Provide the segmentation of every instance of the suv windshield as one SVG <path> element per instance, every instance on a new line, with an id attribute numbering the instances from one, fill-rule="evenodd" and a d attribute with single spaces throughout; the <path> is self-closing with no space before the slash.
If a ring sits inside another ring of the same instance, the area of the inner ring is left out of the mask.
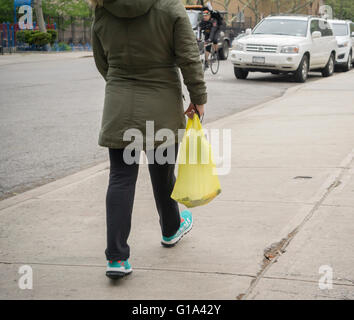
<path id="1" fill-rule="evenodd" d="M 336 23 L 338 24 L 332 24 L 333 29 L 335 37 L 336 36 L 344 36 L 348 35 L 348 28 L 346 24 L 340 24 Z"/>
<path id="2" fill-rule="evenodd" d="M 199 13 L 195 11 L 187 11 L 188 16 L 191 24 L 193 28 L 193 29 L 197 28 L 198 24 L 198 19 Z"/>
<path id="3" fill-rule="evenodd" d="M 254 29 L 253 34 L 264 34 L 285 35 L 305 37 L 307 32 L 308 21 L 304 20 L 286 19 L 265 19 Z"/>

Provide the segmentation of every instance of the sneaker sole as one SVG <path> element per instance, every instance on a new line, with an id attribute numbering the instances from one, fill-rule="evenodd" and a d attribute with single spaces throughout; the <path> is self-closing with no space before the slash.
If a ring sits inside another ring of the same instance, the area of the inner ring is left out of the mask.
<path id="1" fill-rule="evenodd" d="M 165 247 L 170 248 L 176 245 L 183 237 L 185 235 L 190 232 L 193 226 L 193 220 L 192 223 L 190 227 L 186 230 L 176 242 L 169 244 L 161 241 L 161 244 Z"/>
<path id="2" fill-rule="evenodd" d="M 106 271 L 106 276 L 111 279 L 119 279 L 124 277 L 132 273 L 132 270 L 128 272 L 111 271 Z"/>

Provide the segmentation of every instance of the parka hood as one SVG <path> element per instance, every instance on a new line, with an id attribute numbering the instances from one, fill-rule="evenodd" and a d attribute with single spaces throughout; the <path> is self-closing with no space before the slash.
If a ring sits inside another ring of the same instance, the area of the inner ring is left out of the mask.
<path id="1" fill-rule="evenodd" d="M 152 6 L 157 0 L 103 0 L 103 7 L 111 13 L 116 16 L 120 18 L 134 18 L 146 14 Z"/>

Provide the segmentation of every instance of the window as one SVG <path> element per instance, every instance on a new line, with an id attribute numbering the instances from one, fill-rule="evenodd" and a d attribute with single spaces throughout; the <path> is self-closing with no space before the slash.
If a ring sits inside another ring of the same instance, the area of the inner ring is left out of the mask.
<path id="1" fill-rule="evenodd" d="M 319 20 L 315 19 L 311 21 L 311 25 L 310 28 L 311 34 L 316 31 L 321 31 L 319 27 Z"/>
<path id="2" fill-rule="evenodd" d="M 351 23 L 350 27 L 351 33 L 352 37 L 353 35 L 352 34 L 354 31 L 354 23 Z"/>
<path id="3" fill-rule="evenodd" d="M 276 19 L 272 18 L 270 19 L 265 19 L 254 29 L 253 34 L 259 34 L 282 35 L 286 35 L 304 37 L 306 36 L 308 23 L 307 20 L 285 19 Z"/>
<path id="4" fill-rule="evenodd" d="M 331 36 L 333 36 L 333 31 L 330 25 L 327 21 L 315 19 L 311 21 L 311 35 L 314 31 L 318 31 L 321 32 L 322 37 Z"/>
<path id="5" fill-rule="evenodd" d="M 348 35 L 348 26 L 347 24 L 343 24 L 336 23 L 332 24 L 332 25 L 335 37 L 336 36 L 344 36 Z"/>

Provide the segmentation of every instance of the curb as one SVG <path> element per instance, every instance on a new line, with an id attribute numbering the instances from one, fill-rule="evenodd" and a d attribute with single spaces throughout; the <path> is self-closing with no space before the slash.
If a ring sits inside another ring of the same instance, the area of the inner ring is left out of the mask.
<path id="1" fill-rule="evenodd" d="M 20 53 L 8 54 L 0 57 L 0 67 L 5 66 L 17 64 L 26 64 L 30 62 L 33 63 L 40 63 L 44 62 L 57 61 L 58 59 L 63 60 L 74 59 L 78 59 L 89 56 L 89 57 L 93 57 L 92 51 L 82 51 L 72 52 L 50 52 L 46 53 L 42 52 L 35 53 L 33 52 L 28 53 L 24 52 L 25 53 Z M 21 57 L 27 59 L 27 61 L 21 61 L 17 60 Z M 36 57 L 32 62 L 28 60 L 29 57 Z M 44 60 L 40 60 L 39 57 L 44 58 Z"/>
<path id="2" fill-rule="evenodd" d="M 54 181 L 35 188 L 29 190 L 22 193 L 5 199 L 0 202 L 0 210 L 3 210 L 7 208 L 12 207 L 23 202 L 40 196 L 47 193 L 54 191 L 71 184 L 77 183 L 95 175 L 101 172 L 101 171 L 108 170 L 110 165 L 109 160 L 99 164 L 62 178 L 60 178 Z M 218 119 L 205 125 L 205 129 L 211 126 L 214 127 L 219 123 L 225 121 L 225 119 L 230 120 L 230 117 L 235 118 L 242 118 L 253 112 L 262 108 L 266 107 L 275 101 L 278 101 L 295 92 L 304 86 L 303 85 L 299 85 L 287 89 L 282 96 L 260 104 L 252 107 L 248 109 L 244 110 L 233 115 Z"/>
<path id="3" fill-rule="evenodd" d="M 0 201 L 0 211 L 28 200 L 42 195 L 59 189 L 68 185 L 77 183 L 95 175 L 105 170 L 109 170 L 109 161 L 104 162 L 70 175 L 33 189 L 24 192 L 18 195 Z M 287 89 L 282 96 L 249 108 L 229 116 L 218 119 L 205 125 L 205 128 L 213 127 L 222 125 L 225 121 L 229 121 L 233 119 L 241 119 L 247 116 L 253 112 L 266 107 L 274 103 L 275 102 L 283 100 L 290 95 L 312 84 L 312 83 L 307 83 L 298 85 Z M 354 70 L 349 72 L 335 75 L 337 77 L 343 77 L 354 72 Z M 321 80 L 331 79 L 332 77 L 324 79 L 318 79 Z"/>
<path id="4" fill-rule="evenodd" d="M 68 176 L 58 179 L 54 181 L 35 188 L 31 189 L 20 194 L 0 201 L 0 211 L 10 207 L 12 207 L 30 199 L 32 199 L 57 190 L 66 186 L 77 183 L 92 177 L 104 171 L 109 169 L 109 160 L 99 164 L 91 167 L 87 169 L 82 170 Z"/>

